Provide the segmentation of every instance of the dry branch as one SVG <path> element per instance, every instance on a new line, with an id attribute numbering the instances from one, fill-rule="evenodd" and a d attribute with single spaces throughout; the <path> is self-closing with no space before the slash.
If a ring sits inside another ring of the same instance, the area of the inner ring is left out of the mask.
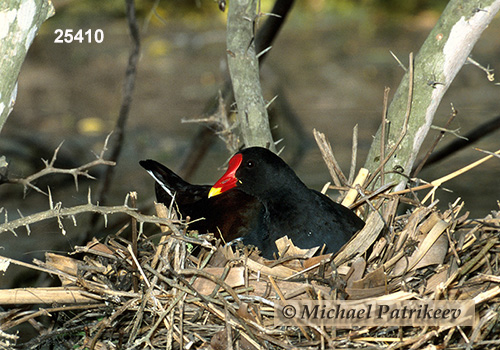
<path id="1" fill-rule="evenodd" d="M 35 304 L 53 304 L 51 303 L 66 304 L 93 303 L 99 303 L 101 298 L 97 295 L 90 297 L 89 293 L 75 287 L 68 288 L 64 287 L 49 287 L 45 288 L 24 288 L 5 290 L 0 290 L 0 305 Z"/>
<path id="2" fill-rule="evenodd" d="M 330 143 L 326 138 L 324 134 L 314 129 L 313 132 L 316 141 L 321 152 L 323 158 L 328 168 L 330 174 L 336 186 L 342 186 L 347 184 L 347 180 L 340 167 L 335 157 Z"/>
<path id="3" fill-rule="evenodd" d="M 468 132 L 464 135 L 466 139 L 457 139 L 451 142 L 437 151 L 430 154 L 427 160 L 424 158 L 426 167 L 437 162 L 457 152 L 492 133 L 500 129 L 500 116 L 495 116 L 495 117 L 483 123 L 477 127 L 472 130 Z M 416 170 L 411 171 L 415 174 L 419 172 Z"/>
<path id="4" fill-rule="evenodd" d="M 76 215 L 84 213 L 95 213 L 104 216 L 107 223 L 107 216 L 120 213 L 125 214 L 135 219 L 140 224 L 140 231 L 142 234 L 142 224 L 147 223 L 152 223 L 166 225 L 175 232 L 179 231 L 173 224 L 171 220 L 167 219 L 159 218 L 155 216 L 142 214 L 138 210 L 127 205 L 127 198 L 124 205 L 116 206 L 102 206 L 91 203 L 90 198 L 90 190 L 87 204 L 67 208 L 63 208 L 61 202 L 53 204 L 51 197 L 49 197 L 51 209 L 14 220 L 5 222 L 0 225 L 0 233 L 9 231 L 15 234 L 15 230 L 21 227 L 25 227 L 29 230 L 30 225 L 49 219 L 56 218 L 64 235 L 66 232 L 62 223 L 62 219 L 67 218 L 71 218 L 76 226 Z"/>
<path id="5" fill-rule="evenodd" d="M 113 166 L 117 165 L 114 161 L 106 160 L 104 159 L 104 155 L 107 150 L 107 146 L 111 133 L 106 138 L 102 149 L 99 155 L 96 155 L 96 159 L 90 162 L 75 168 L 68 169 L 58 168 L 54 166 L 59 151 L 63 144 L 63 142 L 61 142 L 54 152 L 54 153 L 50 161 L 43 159 L 42 160 L 45 166 L 45 168 L 36 173 L 24 178 L 8 178 L 5 182 L 23 185 L 24 191 L 25 196 L 29 187 L 42 194 L 49 195 L 34 184 L 35 181 L 44 176 L 54 174 L 67 174 L 73 176 L 76 190 L 78 191 L 78 177 L 83 176 L 92 179 L 96 179 L 88 173 L 89 169 L 100 165 Z"/>
<path id="6" fill-rule="evenodd" d="M 128 59 L 128 63 L 125 73 L 124 85 L 122 99 L 118 116 L 114 130 L 115 138 L 111 151 L 110 160 L 116 163 L 120 156 L 124 141 L 127 121 L 132 104 L 132 100 L 136 77 L 140 51 L 140 38 L 139 29 L 136 18 L 135 8 L 135 4 L 134 0 L 125 0 L 127 22 L 132 43 Z M 113 178 L 114 168 L 108 168 L 103 176 L 104 180 L 98 194 L 98 203 L 106 204 L 107 195 Z M 91 224 L 95 225 L 95 218 Z"/>

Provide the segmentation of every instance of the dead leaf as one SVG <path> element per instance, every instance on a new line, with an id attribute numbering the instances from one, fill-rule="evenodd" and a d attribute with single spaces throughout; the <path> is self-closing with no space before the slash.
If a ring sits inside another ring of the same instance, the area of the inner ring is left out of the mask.
<path id="1" fill-rule="evenodd" d="M 291 240 L 286 235 L 275 241 L 276 246 L 277 246 L 280 257 L 295 256 L 302 256 L 306 258 L 312 257 L 317 251 L 320 247 L 316 247 L 308 249 L 303 249 L 296 247 Z"/>
<path id="2" fill-rule="evenodd" d="M 244 267 L 232 267 L 224 280 L 227 284 L 233 288 L 244 285 Z M 212 281 L 202 277 L 197 277 L 192 285 L 199 293 L 205 295 L 209 295 L 218 285 Z M 219 278 L 221 278 L 225 269 L 226 268 L 220 267 L 208 267 L 201 270 Z"/>

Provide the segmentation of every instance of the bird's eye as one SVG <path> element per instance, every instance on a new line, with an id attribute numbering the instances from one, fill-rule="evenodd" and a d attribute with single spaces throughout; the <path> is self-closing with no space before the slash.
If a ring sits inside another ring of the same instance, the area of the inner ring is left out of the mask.
<path id="1" fill-rule="evenodd" d="M 248 160 L 246 163 L 246 167 L 249 168 L 253 168 L 255 164 L 253 160 Z"/>

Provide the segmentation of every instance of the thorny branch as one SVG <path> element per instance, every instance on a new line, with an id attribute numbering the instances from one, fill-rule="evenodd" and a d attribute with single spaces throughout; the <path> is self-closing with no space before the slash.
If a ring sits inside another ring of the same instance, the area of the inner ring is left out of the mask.
<path id="1" fill-rule="evenodd" d="M 470 57 L 467 58 L 467 63 L 470 63 L 476 66 L 485 72 L 487 76 L 487 79 L 491 82 L 495 80 L 494 75 L 494 69 L 490 68 L 490 66 L 485 67 Z"/>
<path id="2" fill-rule="evenodd" d="M 431 125 L 431 127 L 429 128 L 440 131 L 444 133 L 448 133 L 456 137 L 464 140 L 468 140 L 467 137 L 462 136 L 459 134 L 460 128 L 454 129 L 453 130 L 442 127 Z"/>
<path id="3" fill-rule="evenodd" d="M 445 135 L 445 131 L 441 131 L 437 137 L 435 139 L 433 143 L 421 161 L 414 164 L 419 164 L 412 170 L 411 175 L 412 177 L 416 177 L 422 169 L 426 164 L 429 158 L 434 151 L 436 147 L 444 136 Z M 451 106 L 451 110 L 452 112 L 445 125 L 444 124 L 444 128 L 448 128 L 459 112 L 454 108 L 453 103 Z"/>
<path id="4" fill-rule="evenodd" d="M 209 128 L 213 129 L 214 133 L 223 141 L 231 154 L 235 153 L 238 150 L 239 138 L 235 131 L 238 123 L 231 124 L 227 112 L 225 108 L 225 104 L 223 98 L 222 93 L 219 89 L 218 104 L 218 108 L 216 112 L 212 115 L 206 118 L 188 119 L 183 119 L 182 122 L 185 123 L 205 123 Z"/>
<path id="5" fill-rule="evenodd" d="M 459 151 L 490 134 L 500 129 L 500 115 L 498 115 L 493 118 L 483 123 L 472 130 L 468 132 L 464 135 L 468 140 L 458 138 L 436 151 L 434 151 L 430 154 L 429 154 L 427 159 L 424 158 L 425 162 L 424 167 L 426 167 L 439 161 L 446 157 L 448 157 L 455 153 Z M 412 170 L 412 174 L 417 174 L 419 170 L 416 168 L 414 168 L 418 170 Z M 444 126 L 446 129 L 447 125 Z"/>
<path id="6" fill-rule="evenodd" d="M 113 214 L 122 213 L 134 218 L 140 224 L 138 233 L 142 233 L 143 223 L 150 223 L 166 225 L 175 233 L 179 230 L 173 225 L 174 221 L 162 218 L 152 215 L 146 215 L 139 212 L 134 208 L 128 206 L 128 201 L 129 197 L 128 194 L 123 205 L 115 206 L 101 206 L 97 204 L 93 204 L 91 201 L 90 188 L 89 191 L 87 204 L 75 206 L 67 208 L 63 208 L 61 202 L 53 203 L 51 194 L 49 189 L 49 199 L 50 209 L 42 212 L 40 212 L 14 220 L 8 221 L 7 213 L 5 210 L 5 222 L 0 225 L 0 234 L 4 232 L 9 231 L 16 235 L 15 230 L 24 226 L 30 232 L 29 225 L 48 219 L 57 218 L 62 233 L 66 234 L 62 221 L 63 218 L 71 218 L 76 227 L 76 214 L 92 212 L 103 216 L 107 225 L 107 216 Z M 4 210 L 1 207 L 0 213 Z"/>
<path id="7" fill-rule="evenodd" d="M 39 187 L 34 184 L 35 181 L 44 176 L 51 174 L 64 174 L 73 175 L 74 181 L 77 192 L 79 188 L 78 183 L 78 176 L 83 176 L 90 179 L 95 179 L 88 171 L 92 168 L 99 165 L 115 166 L 115 161 L 104 160 L 104 154 L 107 150 L 107 146 L 111 133 L 106 137 L 104 145 L 99 155 L 96 155 L 96 159 L 90 162 L 75 168 L 68 169 L 53 167 L 59 151 L 62 146 L 64 141 L 60 143 L 58 147 L 56 148 L 50 161 L 43 159 L 42 160 L 45 165 L 45 168 L 36 173 L 24 178 L 8 178 L 6 182 L 14 184 L 21 184 L 24 188 L 24 197 L 26 195 L 28 188 L 31 188 L 38 192 L 48 196 L 50 195 L 39 188 Z"/>

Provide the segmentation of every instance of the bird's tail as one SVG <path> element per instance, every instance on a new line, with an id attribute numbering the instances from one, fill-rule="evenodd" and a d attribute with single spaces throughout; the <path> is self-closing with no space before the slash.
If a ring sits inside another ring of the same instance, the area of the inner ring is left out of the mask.
<path id="1" fill-rule="evenodd" d="M 149 159 L 140 161 L 139 164 L 154 178 L 156 182 L 170 197 L 174 197 L 175 193 L 181 191 L 190 186 L 190 184 L 184 180 L 168 168 L 156 161 Z"/>

